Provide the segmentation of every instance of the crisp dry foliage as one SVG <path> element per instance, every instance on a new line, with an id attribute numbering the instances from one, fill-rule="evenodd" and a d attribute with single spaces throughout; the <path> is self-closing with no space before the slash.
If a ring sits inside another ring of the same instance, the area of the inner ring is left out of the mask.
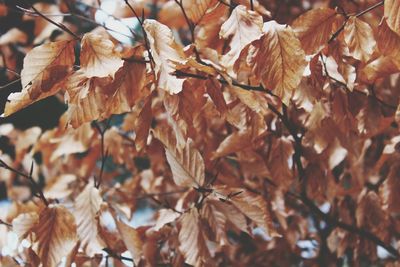
<path id="1" fill-rule="evenodd" d="M 0 124 L 0 181 L 8 200 L 0 215 L 0 266 L 386 266 L 396 266 L 400 260 L 400 131 L 400 0 L 372 1 L 302 1 L 150 0 L 132 1 L 59 0 L 29 5 L 7 1 L 0 3 L 1 23 L 18 13 L 21 24 L 29 26 L 12 25 L 0 38 L 2 90 L 17 85 L 21 88 L 8 96 L 3 115 L 10 123 Z M 56 99 L 63 113 L 54 129 L 20 128 L 14 118 L 36 106 L 38 101 L 49 97 Z"/>

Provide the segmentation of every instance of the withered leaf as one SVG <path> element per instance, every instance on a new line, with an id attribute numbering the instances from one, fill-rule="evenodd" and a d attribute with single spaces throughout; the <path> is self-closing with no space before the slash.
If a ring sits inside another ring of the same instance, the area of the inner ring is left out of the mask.
<path id="1" fill-rule="evenodd" d="M 8 116 L 35 102 L 57 93 L 61 88 L 61 84 L 70 71 L 75 61 L 74 48 L 75 41 L 61 41 L 57 42 L 53 42 L 38 46 L 31 50 L 24 58 L 24 66 L 21 73 L 22 92 L 11 94 L 7 100 L 11 101 L 7 103 L 4 112 L 4 116 Z"/>
<path id="2" fill-rule="evenodd" d="M 332 34 L 336 24 L 340 21 L 340 15 L 337 14 L 335 10 L 327 8 L 320 8 L 318 9 L 313 9 L 305 13 L 295 20 L 292 24 L 294 30 L 299 38 L 301 42 L 302 47 L 307 55 L 316 53 L 327 43 Z"/>
<path id="3" fill-rule="evenodd" d="M 34 247 L 36 252 L 40 259 L 44 267 L 52 267 L 57 265 L 63 257 L 68 255 L 74 247 L 78 239 L 76 226 L 74 216 L 64 207 L 60 205 L 46 207 L 39 215 L 39 220 L 32 230 L 36 237 L 35 242 L 38 247 Z"/>
<path id="4" fill-rule="evenodd" d="M 86 77 L 90 78 L 93 77 L 105 77 L 109 76 L 114 77 L 115 72 L 124 64 L 118 53 L 115 49 L 114 45 L 111 40 L 105 39 L 102 35 L 91 33 L 86 33 L 82 39 L 82 47 L 80 57 L 81 68 L 85 73 Z"/>
<path id="5" fill-rule="evenodd" d="M 350 50 L 351 55 L 355 58 L 362 61 L 366 62 L 371 56 L 374 50 L 376 43 L 373 35 L 373 31 L 369 24 L 354 16 L 351 16 L 347 22 L 344 30 L 345 36 L 345 40 Z"/>

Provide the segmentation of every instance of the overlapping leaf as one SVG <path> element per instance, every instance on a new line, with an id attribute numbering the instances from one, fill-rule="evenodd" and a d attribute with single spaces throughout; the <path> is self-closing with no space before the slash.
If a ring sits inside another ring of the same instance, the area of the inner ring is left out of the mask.
<path id="1" fill-rule="evenodd" d="M 371 56 L 374 50 L 376 43 L 374 38 L 373 31 L 369 24 L 361 20 L 354 16 L 351 16 L 347 23 L 344 30 L 345 36 L 345 40 L 350 50 L 351 55 L 355 58 L 364 62 L 368 60 Z"/>
<path id="2" fill-rule="evenodd" d="M 57 93 L 61 88 L 61 84 L 70 71 L 75 61 L 74 50 L 74 41 L 60 41 L 46 44 L 36 47 L 29 52 L 24 59 L 24 66 L 21 73 L 22 92 L 11 94 L 7 100 L 11 101 L 7 103 L 5 108 L 4 115 L 8 116 L 37 101 Z"/>
<path id="3" fill-rule="evenodd" d="M 99 236 L 98 233 L 97 221 L 96 216 L 97 216 L 103 201 L 98 190 L 94 187 L 92 183 L 89 183 L 79 195 L 76 199 L 75 204 L 75 216 L 77 224 L 77 230 L 79 238 L 81 242 L 81 246 L 87 251 L 88 255 L 93 255 L 100 252 L 105 245 Z"/>
<path id="4" fill-rule="evenodd" d="M 399 35 L 400 35 L 400 2 L 397 0 L 385 0 L 384 3 L 384 14 L 387 20 L 387 23 L 391 29 Z"/>
<path id="5" fill-rule="evenodd" d="M 32 229 L 36 237 L 35 242 L 37 245 L 35 251 L 39 257 L 44 267 L 51 267 L 56 266 L 60 262 L 62 258 L 67 256 L 73 249 L 77 241 L 76 225 L 74 217 L 65 207 L 58 205 L 52 206 L 46 208 L 40 213 L 38 222 L 33 229 Z"/>
<path id="6" fill-rule="evenodd" d="M 340 20 L 340 15 L 337 14 L 335 10 L 327 8 L 321 8 L 317 9 L 314 9 L 307 12 L 302 15 L 293 22 L 292 26 L 296 34 L 299 38 L 301 42 L 302 47 L 307 54 L 313 54 L 319 51 L 328 41 L 337 25 Z"/>
<path id="7" fill-rule="evenodd" d="M 168 27 L 154 20 L 149 19 L 145 21 L 143 26 L 147 34 L 150 44 L 152 55 L 155 62 L 155 70 L 157 78 L 158 87 L 166 91 L 171 94 L 178 94 L 182 89 L 184 79 L 177 78 L 173 73 L 176 70 L 174 62 L 184 62 L 184 56 L 182 48 L 175 42 L 172 32 Z"/>

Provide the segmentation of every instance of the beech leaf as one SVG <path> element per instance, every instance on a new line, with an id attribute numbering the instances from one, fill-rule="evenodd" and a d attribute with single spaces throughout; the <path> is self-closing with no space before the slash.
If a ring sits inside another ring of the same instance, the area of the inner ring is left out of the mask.
<path id="1" fill-rule="evenodd" d="M 74 50 L 74 45 L 75 41 L 60 41 L 44 44 L 34 48 L 25 56 L 23 68 L 21 74 L 22 91 L 20 92 L 11 94 L 8 98 L 9 102 L 5 106 L 4 116 L 8 116 L 33 103 L 40 100 L 55 94 L 61 89 L 61 84 L 70 71 L 75 61 Z"/>
<path id="2" fill-rule="evenodd" d="M 38 222 L 32 229 L 36 237 L 37 246 L 35 250 L 41 261 L 44 267 L 50 267 L 57 266 L 61 259 L 69 254 L 74 247 L 78 239 L 76 231 L 76 226 L 74 217 L 65 207 L 58 205 L 46 207 L 40 214 Z"/>

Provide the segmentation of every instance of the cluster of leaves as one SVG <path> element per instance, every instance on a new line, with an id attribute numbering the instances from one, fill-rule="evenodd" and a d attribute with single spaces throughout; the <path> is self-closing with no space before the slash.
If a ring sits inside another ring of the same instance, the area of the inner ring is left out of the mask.
<path id="1" fill-rule="evenodd" d="M 26 33 L 14 28 L 0 38 L 4 69 L 11 68 L 15 42 L 28 43 L 20 76 L 23 91 L 9 95 L 3 116 L 9 116 L 44 98 L 56 96 L 68 105 L 55 129 L 44 131 L 37 127 L 21 130 L 10 124 L 0 125 L 0 132 L 14 149 L 12 153 L 0 154 L 0 179 L 6 183 L 10 207 L 2 218 L 0 248 L 9 232 L 13 232 L 24 245 L 9 255 L 0 258 L 2 265 L 56 266 L 60 261 L 78 266 L 108 265 L 111 260 L 116 267 L 128 261 L 138 266 L 253 266 L 307 264 L 331 265 L 344 263 L 383 262 L 390 265 L 399 260 L 400 198 L 399 102 L 400 68 L 400 4 L 399 0 L 373 1 L 299 1 L 305 12 L 287 12 L 286 24 L 278 23 L 282 0 L 266 5 L 256 0 L 227 1 L 223 0 L 116 1 L 119 13 L 116 18 L 134 16 L 138 26 L 132 30 L 133 46 L 121 43 L 109 34 L 113 31 L 101 25 L 87 33 L 68 19 L 84 6 L 98 11 L 100 2 L 65 0 L 56 5 L 40 3 L 30 6 L 13 6 L 35 20 L 35 39 L 28 41 Z M 151 218 L 142 224 L 144 208 L 152 211 Z M 0 5 L 0 12 L 11 12 L 11 6 Z M 306 240 L 313 246 L 302 246 Z M 55 30 L 60 31 L 58 35 L 50 35 Z"/>

